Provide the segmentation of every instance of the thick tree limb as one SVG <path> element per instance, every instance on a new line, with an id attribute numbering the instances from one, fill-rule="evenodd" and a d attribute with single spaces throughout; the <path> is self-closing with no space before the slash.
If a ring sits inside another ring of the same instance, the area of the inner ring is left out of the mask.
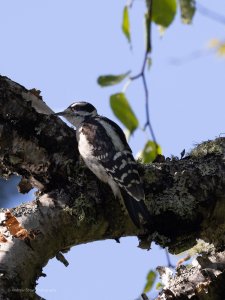
<path id="1" fill-rule="evenodd" d="M 224 249 L 225 240 L 224 236 L 225 228 L 225 166 L 224 162 L 225 138 L 219 138 L 214 141 L 205 142 L 195 148 L 190 155 L 180 160 L 176 158 L 144 166 L 140 165 L 140 171 L 145 185 L 146 203 L 152 216 L 152 225 L 151 232 L 137 229 L 132 223 L 119 204 L 113 197 L 109 188 L 100 182 L 85 167 L 79 159 L 74 130 L 70 128 L 58 118 L 50 115 L 52 111 L 42 100 L 35 90 L 29 91 L 5 77 L 0 77 L 0 156 L 1 176 L 6 178 L 15 173 L 23 176 L 20 188 L 22 192 L 26 192 L 32 187 L 36 187 L 40 190 L 34 201 L 11 210 L 22 226 L 28 230 L 34 229 L 39 231 L 34 240 L 28 239 L 22 240 L 12 235 L 4 224 L 6 210 L 2 210 L 0 217 L 2 222 L 0 231 L 7 241 L 0 243 L 0 299 L 39 299 L 34 291 L 36 279 L 41 275 L 42 268 L 49 260 L 62 250 L 71 246 L 98 240 L 136 235 L 140 240 L 140 247 L 148 248 L 152 240 L 164 247 L 168 246 L 171 252 L 177 253 L 189 248 L 195 244 L 196 238 L 201 238 L 215 245 L 217 251 Z M 223 269 L 220 265 L 220 276 L 216 275 L 208 281 L 209 285 L 224 280 Z M 170 288 L 174 298 L 164 299 L 187 299 L 179 297 L 179 293 L 169 286 L 167 294 Z M 194 296 L 199 294 L 192 285 Z"/>

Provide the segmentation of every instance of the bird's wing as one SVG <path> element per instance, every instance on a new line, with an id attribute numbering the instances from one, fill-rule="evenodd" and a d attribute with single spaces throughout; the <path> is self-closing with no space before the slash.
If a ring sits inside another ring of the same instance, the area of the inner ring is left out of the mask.
<path id="1" fill-rule="evenodd" d="M 110 140 L 113 145 L 107 144 L 106 147 L 111 152 L 111 156 L 106 157 L 102 162 L 107 171 L 118 185 L 123 189 L 124 189 L 133 197 L 138 201 L 145 198 L 142 184 L 140 178 L 136 163 L 133 156 L 132 151 L 128 144 L 124 133 L 120 127 L 116 123 L 109 119 L 104 117 L 96 117 L 96 119 L 101 125 L 105 131 Z"/>
<path id="2" fill-rule="evenodd" d="M 137 167 L 137 165 L 134 159 L 132 153 L 128 150 L 126 150 L 122 152 L 116 152 L 113 158 L 113 164 L 111 168 L 107 168 L 108 173 L 111 175 L 116 183 L 129 194 L 138 201 L 143 199 L 145 198 L 142 184 Z"/>
<path id="3" fill-rule="evenodd" d="M 147 223 L 149 219 L 149 212 L 143 201 L 145 197 L 143 188 L 138 171 L 136 162 L 133 157 L 132 152 L 126 141 L 125 137 L 122 131 L 119 127 L 114 127 L 114 122 L 109 124 L 112 124 L 110 129 L 103 123 L 94 123 L 98 121 L 92 120 L 83 123 L 82 128 L 83 133 L 89 138 L 89 142 L 93 148 L 93 153 L 98 162 L 105 170 L 108 175 L 117 183 L 120 188 L 123 199 L 129 214 L 135 225 L 139 227 L 140 225 L 140 215 Z M 115 131 L 118 140 L 115 142 Z M 114 141 L 109 134 L 110 132 L 114 137 Z M 89 130 L 93 134 L 87 134 Z"/>

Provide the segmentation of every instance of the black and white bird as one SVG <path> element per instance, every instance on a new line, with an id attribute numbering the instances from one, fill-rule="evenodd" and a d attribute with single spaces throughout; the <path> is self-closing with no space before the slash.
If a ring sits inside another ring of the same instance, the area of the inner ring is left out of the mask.
<path id="1" fill-rule="evenodd" d="M 87 166 L 101 181 L 109 184 L 116 198 L 123 199 L 126 208 L 134 224 L 138 227 L 143 223 L 149 223 L 149 212 L 144 202 L 145 195 L 138 171 L 137 166 L 125 136 L 121 128 L 113 121 L 103 116 L 98 115 L 96 108 L 92 104 L 85 102 L 75 102 L 63 111 L 55 114 L 65 118 L 76 127 L 76 134 L 79 152 L 84 161 Z"/>

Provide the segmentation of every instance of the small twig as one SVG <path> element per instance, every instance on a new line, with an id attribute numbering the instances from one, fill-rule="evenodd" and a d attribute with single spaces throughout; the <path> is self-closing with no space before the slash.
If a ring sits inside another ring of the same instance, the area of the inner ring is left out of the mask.
<path id="1" fill-rule="evenodd" d="M 171 262 L 168 251 L 166 248 L 165 250 L 167 261 L 167 265 L 169 268 L 173 268 L 174 270 L 174 266 Z"/>
<path id="2" fill-rule="evenodd" d="M 225 16 L 222 15 L 218 13 L 207 8 L 201 4 L 199 3 L 197 3 L 197 9 L 198 9 L 197 11 L 201 14 L 213 20 L 223 24 L 224 26 L 225 24 Z"/>
<path id="3" fill-rule="evenodd" d="M 142 78 L 145 94 L 145 98 L 146 114 L 146 123 L 144 127 L 145 130 L 148 125 L 148 127 L 152 136 L 153 140 L 156 145 L 156 149 L 158 146 L 156 139 L 151 122 L 150 121 L 149 104 L 149 98 L 147 84 L 145 75 L 143 74 Z"/>
<path id="4" fill-rule="evenodd" d="M 128 0 L 127 2 L 127 6 L 130 8 L 132 8 L 134 0 Z"/>
<path id="5" fill-rule="evenodd" d="M 192 256 L 188 253 L 186 256 L 178 260 L 177 265 L 176 263 L 176 267 L 178 267 L 186 261 L 190 259 L 191 257 Z"/>
<path id="6" fill-rule="evenodd" d="M 203 49 L 199 49 L 199 50 L 194 51 L 190 53 L 185 56 L 178 58 L 173 57 L 169 59 L 169 63 L 173 65 L 181 65 L 203 57 L 204 56 L 209 55 L 215 52 L 215 50 L 207 50 L 207 51 Z"/>
<path id="7" fill-rule="evenodd" d="M 140 78 L 142 79 L 143 87 L 144 85 L 145 100 L 146 120 L 146 122 L 144 126 L 144 131 L 148 127 L 153 140 L 156 145 L 156 149 L 158 144 L 157 143 L 153 128 L 150 120 L 149 105 L 149 92 L 145 74 L 146 64 L 147 64 L 148 54 L 151 50 L 151 23 L 150 21 L 149 38 L 149 50 L 146 49 L 144 56 L 144 58 L 141 70 L 137 75 L 130 77 L 130 79 L 131 81 L 136 80 Z M 149 11 L 149 16 L 151 20 L 152 6 L 152 0 L 150 0 L 148 9 Z"/>
<path id="8" fill-rule="evenodd" d="M 122 92 L 125 93 L 131 82 L 130 77 L 125 83 L 122 89 Z"/>
<path id="9" fill-rule="evenodd" d="M 62 253 L 63 252 L 58 252 L 56 255 L 56 259 L 61 262 L 67 267 L 69 264 L 69 263 L 66 259 Z"/>
<path id="10" fill-rule="evenodd" d="M 145 300 L 149 300 L 149 299 L 145 293 L 144 293 L 142 294 L 141 295 L 142 299 Z"/>
<path id="11" fill-rule="evenodd" d="M 130 77 L 131 80 L 135 80 L 143 76 L 143 74 L 144 74 L 147 61 L 148 55 L 147 51 L 145 51 L 144 59 L 143 62 L 142 67 L 140 73 L 137 74 L 137 75 Z"/>
<path id="12" fill-rule="evenodd" d="M 144 130 L 148 127 L 153 140 L 156 145 L 157 145 L 156 137 L 155 136 L 152 125 L 150 120 L 149 105 L 149 93 L 147 84 L 146 80 L 145 71 L 146 64 L 148 56 L 148 54 L 146 50 L 143 65 L 141 71 L 141 72 L 134 76 L 130 77 L 131 82 L 132 81 L 141 78 L 143 83 L 145 96 L 145 100 L 146 118 L 146 122 L 144 126 Z"/>

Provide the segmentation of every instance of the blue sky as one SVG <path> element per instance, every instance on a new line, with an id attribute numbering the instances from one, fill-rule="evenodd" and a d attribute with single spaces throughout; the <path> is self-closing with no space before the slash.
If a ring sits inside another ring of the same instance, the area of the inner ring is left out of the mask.
<path id="1" fill-rule="evenodd" d="M 144 1 L 135 0 L 131 14 L 131 23 L 133 50 L 129 51 L 129 46 L 121 31 L 122 10 L 126 2 L 121 0 L 107 1 L 99 0 L 93 1 L 51 0 L 27 1 L 29 0 L 13 1 L 9 0 L 1 3 L 0 17 L 1 45 L 0 72 L 28 88 L 40 89 L 45 102 L 57 112 L 76 100 L 84 100 L 92 102 L 98 109 L 99 113 L 115 120 L 109 105 L 109 95 L 121 91 L 123 84 L 109 88 L 100 88 L 96 82 L 97 76 L 108 73 L 119 74 L 131 69 L 133 74 L 138 73 L 141 67 L 144 53 L 143 23 Z M 151 118 L 158 141 L 165 155 L 179 155 L 184 148 L 188 151 L 197 143 L 214 138 L 225 132 L 224 119 L 225 104 L 224 91 L 225 61 L 212 54 L 207 54 L 197 59 L 178 65 L 171 64 L 171 58 L 183 58 L 198 50 L 207 51 L 207 42 L 213 38 L 225 39 L 224 26 L 196 12 L 193 24 L 189 26 L 181 25 L 179 16 L 161 38 L 157 28 L 153 26 L 152 39 L 153 49 L 152 58 L 153 62 L 148 78 Z M 137 239 L 133 238 L 121 239 L 121 244 L 111 241 L 98 242 L 74 247 L 66 256 L 70 264 L 67 268 L 53 259 L 44 270 L 48 277 L 39 280 L 38 290 L 40 295 L 49 300 L 72 298 L 82 300 L 96 299 L 107 300 L 131 300 L 137 298 L 141 292 L 145 282 L 145 277 L 149 269 L 166 263 L 164 252 L 155 245 L 150 253 L 137 248 Z M 127 91 L 128 98 L 141 123 L 145 124 L 144 97 L 141 82 L 133 82 Z M 130 144 L 135 155 L 142 148 L 146 140 L 146 134 L 138 130 L 131 139 Z M 225 2 L 205 0 L 200 2 L 211 9 L 225 15 Z"/>

